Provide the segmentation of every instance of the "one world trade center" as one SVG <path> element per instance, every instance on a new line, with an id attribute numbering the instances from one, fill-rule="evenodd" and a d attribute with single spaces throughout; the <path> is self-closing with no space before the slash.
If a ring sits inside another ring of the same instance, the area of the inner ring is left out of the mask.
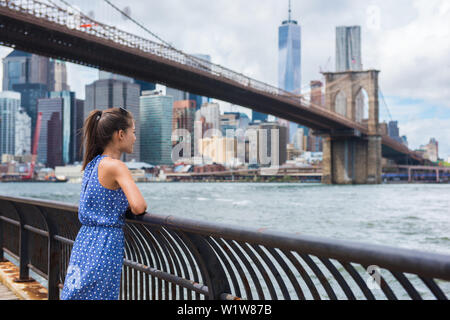
<path id="1" fill-rule="evenodd" d="M 288 20 L 283 21 L 281 26 L 279 28 L 279 38 L 278 75 L 278 86 L 279 88 L 297 95 L 301 95 L 301 28 L 296 21 L 291 19 L 291 11 L 290 0 L 289 3 L 289 13 Z M 298 128 L 298 124 L 282 119 L 277 119 L 278 123 L 289 128 L 289 140 L 292 144 L 296 132 Z M 303 128 L 306 135 L 308 128 Z"/>

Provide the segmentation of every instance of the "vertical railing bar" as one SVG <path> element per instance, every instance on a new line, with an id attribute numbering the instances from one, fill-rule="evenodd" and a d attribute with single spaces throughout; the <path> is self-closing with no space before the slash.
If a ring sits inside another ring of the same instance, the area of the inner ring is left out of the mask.
<path id="1" fill-rule="evenodd" d="M 363 281 L 362 277 L 350 263 L 346 262 L 339 261 L 340 263 L 344 268 L 351 276 L 354 280 L 365 296 L 368 300 L 376 300 L 375 297 L 368 287 L 365 281 Z"/>
<path id="2" fill-rule="evenodd" d="M 143 233 L 142 229 L 146 230 L 145 226 L 136 224 L 138 225 L 135 225 L 135 236 L 141 251 L 141 257 L 143 257 L 143 264 L 149 266 L 153 266 L 151 255 L 150 251 L 147 245 L 146 239 Z M 145 292 L 142 290 L 146 300 L 149 300 L 150 293 L 149 288 L 149 274 L 145 273 L 140 275 L 144 278 L 145 282 Z M 143 283 L 140 284 L 143 285 Z"/>
<path id="3" fill-rule="evenodd" d="M 289 300 L 291 300 L 290 295 L 285 284 L 283 279 L 282 279 L 281 275 L 278 270 L 270 259 L 265 252 L 261 249 L 261 245 L 253 245 L 253 247 L 262 258 L 271 271 L 281 290 L 283 295 L 284 299 Z"/>
<path id="4" fill-rule="evenodd" d="M 321 300 L 321 298 L 319 292 L 318 292 L 316 287 L 313 282 L 309 276 L 307 272 L 297 259 L 291 252 L 286 250 L 282 250 L 282 251 L 285 255 L 293 264 L 296 268 L 302 277 L 308 288 L 314 300 Z"/>
<path id="5" fill-rule="evenodd" d="M 401 285 L 406 291 L 413 301 L 414 300 L 423 300 L 421 296 L 410 282 L 403 273 L 395 271 L 390 270 L 394 277 L 399 281 Z"/>
<path id="6" fill-rule="evenodd" d="M 157 232 L 155 232 L 154 236 L 159 240 L 159 244 L 166 259 L 168 266 L 169 271 L 167 271 L 171 274 L 175 274 L 175 271 L 174 264 L 176 264 L 174 260 L 171 252 L 168 246 L 165 238 L 162 231 L 165 229 L 163 228 L 158 228 Z M 169 287 L 170 285 L 173 289 L 175 287 L 175 283 L 171 283 L 165 282 L 165 296 L 168 301 L 169 293 Z"/>
<path id="7" fill-rule="evenodd" d="M 265 270 L 257 257 L 253 252 L 249 244 L 243 242 L 242 247 L 249 257 L 252 259 L 256 266 L 258 270 L 264 279 L 265 281 L 271 297 L 273 300 L 277 300 L 277 298 L 276 293 L 271 280 L 268 275 L 267 271 Z"/>
<path id="8" fill-rule="evenodd" d="M 190 268 L 193 278 L 192 280 L 198 283 L 200 282 L 199 276 L 197 272 L 197 266 L 190 251 L 189 251 L 187 246 L 177 232 L 169 228 L 168 227 L 168 232 L 170 232 L 175 240 L 179 245 L 188 261 L 190 265 Z M 188 290 L 188 300 L 192 300 L 192 290 Z"/>
<path id="9" fill-rule="evenodd" d="M 167 233 L 165 237 L 172 249 L 177 262 L 176 264 L 177 272 L 178 277 L 182 277 L 184 272 L 185 278 L 185 279 L 189 279 L 189 272 L 185 262 L 184 258 L 179 249 L 177 244 L 174 240 L 173 237 L 174 237 L 170 230 L 171 229 L 165 229 L 163 230 Z M 178 286 L 179 290 L 178 291 L 181 299 L 183 299 L 184 295 L 184 289 L 182 286 Z M 181 269 L 180 267 L 181 264 Z"/>
<path id="10" fill-rule="evenodd" d="M 266 248 L 276 260 L 288 277 L 292 284 L 296 292 L 299 299 L 302 300 L 306 300 L 306 299 L 300 286 L 296 278 L 286 263 L 274 248 L 266 247 Z"/>
<path id="11" fill-rule="evenodd" d="M 299 255 L 306 263 L 311 269 L 314 273 L 322 285 L 330 299 L 331 300 L 337 300 L 337 297 L 335 293 L 329 283 L 327 279 L 324 275 L 320 269 L 316 264 L 311 258 L 308 254 L 298 253 Z"/>
<path id="12" fill-rule="evenodd" d="M 438 300 L 448 300 L 448 299 L 441 289 L 435 282 L 433 279 L 430 279 L 425 277 L 419 276 L 419 277 L 422 281 L 430 290 L 433 294 Z"/>
<path id="13" fill-rule="evenodd" d="M 345 280 L 342 275 L 331 262 L 328 258 L 318 257 L 319 259 L 331 273 L 337 281 L 340 286 L 349 300 L 356 300 L 356 299 L 352 291 Z"/>
<path id="14" fill-rule="evenodd" d="M 44 207 L 35 206 L 41 215 L 45 222 L 47 227 L 48 233 L 48 250 L 47 256 L 48 260 L 47 263 L 48 272 L 47 270 L 48 280 L 48 300 L 59 300 L 59 289 L 58 284 L 59 276 L 60 250 L 55 249 L 61 244 L 55 240 L 53 236 L 58 234 L 57 229 L 55 225 L 49 216 L 48 213 Z"/>
<path id="15" fill-rule="evenodd" d="M 24 282 L 33 280 L 29 276 L 29 271 L 28 264 L 30 263 L 29 259 L 28 246 L 28 231 L 24 228 L 25 224 L 24 217 L 14 202 L 10 202 L 15 212 L 19 219 L 20 224 L 19 231 L 19 278 L 14 280 L 17 282 Z"/>
<path id="16" fill-rule="evenodd" d="M 147 261 L 143 258 L 143 252 L 139 242 L 137 238 L 136 233 L 134 228 L 136 228 L 134 224 L 129 224 L 128 227 L 128 232 L 130 236 L 129 239 L 130 239 L 132 243 L 131 244 L 134 250 L 133 251 L 135 255 L 135 258 L 129 260 L 142 264 L 147 265 Z M 134 300 L 139 300 L 140 292 L 139 290 L 138 292 L 138 281 L 143 279 L 142 278 L 142 272 L 137 270 L 133 268 L 134 286 L 133 290 L 134 294 Z"/>

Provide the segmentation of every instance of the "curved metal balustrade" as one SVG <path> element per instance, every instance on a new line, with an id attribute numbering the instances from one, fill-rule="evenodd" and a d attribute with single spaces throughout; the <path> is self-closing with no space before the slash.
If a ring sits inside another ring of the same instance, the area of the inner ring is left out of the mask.
<path id="1" fill-rule="evenodd" d="M 450 293 L 450 256 L 383 246 L 269 231 L 152 214 L 137 217 L 127 217 L 124 229 L 126 240 L 120 298 L 137 300 L 144 299 L 254 299 L 350 299 L 440 299 L 447 300 Z M 78 207 L 58 202 L 14 197 L 0 196 L 0 259 L 5 252 L 20 260 L 21 279 L 27 279 L 29 267 L 48 280 L 49 299 L 57 299 L 64 280 L 73 242 L 81 225 L 77 218 Z"/>

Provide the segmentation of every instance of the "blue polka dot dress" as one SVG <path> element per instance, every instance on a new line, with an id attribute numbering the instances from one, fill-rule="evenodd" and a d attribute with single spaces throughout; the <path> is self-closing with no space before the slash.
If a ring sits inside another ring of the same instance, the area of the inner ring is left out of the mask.
<path id="1" fill-rule="evenodd" d="M 122 229 L 125 219 L 125 213 L 128 206 L 128 201 L 121 188 L 113 190 L 103 187 L 98 180 L 98 164 L 106 155 L 97 155 L 85 168 L 81 190 L 78 216 L 82 225 L 76 238 L 73 246 L 63 289 L 61 295 L 61 300 L 117 300 L 119 295 L 121 275 L 124 253 L 124 234 Z"/>

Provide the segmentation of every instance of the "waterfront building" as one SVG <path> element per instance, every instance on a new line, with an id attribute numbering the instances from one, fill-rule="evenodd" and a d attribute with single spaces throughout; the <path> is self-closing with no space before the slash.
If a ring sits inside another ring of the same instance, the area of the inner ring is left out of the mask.
<path id="1" fill-rule="evenodd" d="M 289 11 L 288 20 L 283 21 L 278 30 L 278 87 L 295 95 L 300 95 L 301 93 L 301 27 L 296 20 L 291 20 L 291 8 L 289 2 Z M 277 122 L 287 127 L 288 129 L 288 141 L 292 142 L 299 124 L 282 119 L 277 119 Z"/>
<path id="2" fill-rule="evenodd" d="M 141 142 L 141 161 L 149 163 L 153 165 L 169 165 L 173 164 L 171 156 L 172 147 L 171 134 L 172 136 L 173 100 L 171 96 L 164 95 L 159 91 L 155 90 L 153 91 L 143 91 L 143 94 L 140 98 Z"/>
<path id="3" fill-rule="evenodd" d="M 140 132 L 141 119 L 139 106 L 140 88 L 139 84 L 133 83 L 131 78 L 127 79 L 119 77 L 122 80 L 106 78 L 112 74 L 103 74 L 104 79 L 94 81 L 92 84 L 86 85 L 86 97 L 84 105 L 84 120 L 93 109 L 104 110 L 114 107 L 122 107 L 132 113 L 135 122 L 136 138 L 132 154 L 123 153 L 121 161 L 131 161 L 133 158 L 136 161 L 140 161 L 140 141 L 141 137 Z"/>
<path id="4" fill-rule="evenodd" d="M 54 168 L 56 166 L 60 166 L 64 165 L 63 160 L 63 123 L 64 99 L 59 97 L 51 98 L 38 99 L 37 112 L 42 112 L 41 126 L 37 151 L 37 161 L 48 167 Z"/>
<path id="5" fill-rule="evenodd" d="M 20 107 L 16 114 L 15 129 L 15 156 L 20 156 L 27 155 L 31 154 L 31 119 L 25 111 L 25 110 Z"/>
<path id="6" fill-rule="evenodd" d="M 16 151 L 15 141 L 16 125 L 16 118 L 20 108 L 20 93 L 9 91 L 0 92 L 0 155 L 5 154 L 9 154 L 14 155 Z"/>

